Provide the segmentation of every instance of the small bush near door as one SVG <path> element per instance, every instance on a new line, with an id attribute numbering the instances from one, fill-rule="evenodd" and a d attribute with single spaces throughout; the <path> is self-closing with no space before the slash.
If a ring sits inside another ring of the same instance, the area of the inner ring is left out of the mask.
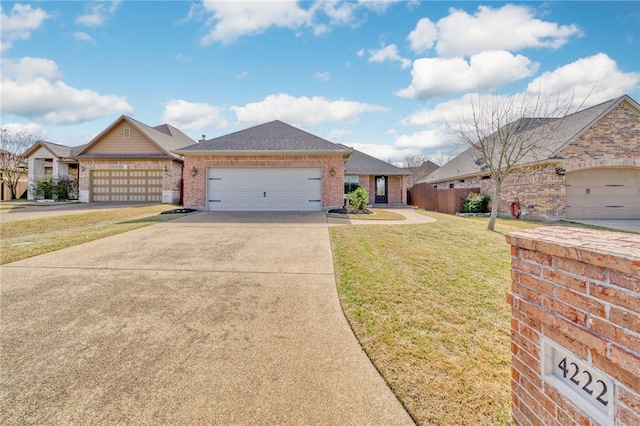
<path id="1" fill-rule="evenodd" d="M 486 213 L 488 210 L 488 204 L 490 200 L 490 197 L 486 195 L 474 193 L 470 193 L 466 198 L 463 203 L 461 209 L 461 213 Z"/>
<path id="2" fill-rule="evenodd" d="M 354 209 L 359 210 L 364 210 L 367 206 L 369 199 L 369 195 L 365 188 L 361 187 L 357 187 L 349 196 L 349 203 Z"/>
<path id="3" fill-rule="evenodd" d="M 37 180 L 33 188 L 37 198 L 44 199 L 51 199 L 59 201 L 77 199 L 78 195 L 78 181 L 72 178 L 66 177 L 55 178 L 50 175 L 45 175 Z"/>

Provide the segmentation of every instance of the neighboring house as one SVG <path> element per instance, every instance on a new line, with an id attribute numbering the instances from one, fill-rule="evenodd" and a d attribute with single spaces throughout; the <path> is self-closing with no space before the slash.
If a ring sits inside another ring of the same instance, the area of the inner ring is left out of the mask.
<path id="1" fill-rule="evenodd" d="M 26 195 L 28 186 L 28 162 L 25 159 L 19 160 L 19 167 L 17 167 L 17 171 L 22 171 L 23 174 L 19 177 L 15 189 L 16 198 L 18 199 L 22 198 Z M 12 192 L 10 187 L 3 178 L 3 172 L 0 170 L 0 201 L 11 200 Z M 16 158 L 8 151 L 0 150 L 0 155 L 7 155 L 11 158 Z M 10 168 L 12 164 L 16 164 L 12 161 L 8 161 L 5 164 Z"/>
<path id="2" fill-rule="evenodd" d="M 374 182 L 379 182 L 380 193 L 377 203 L 406 203 L 404 177 L 405 171 L 342 145 L 333 143 L 277 120 L 193 145 L 173 152 L 184 156 L 185 166 L 184 191 L 184 207 L 213 211 L 319 211 L 343 207 L 345 176 L 351 176 L 372 193 L 372 203 L 376 203 Z"/>
<path id="3" fill-rule="evenodd" d="M 640 219 L 640 104 L 626 95 L 558 119 L 552 120 L 531 120 L 523 131 L 535 131 L 540 126 L 554 126 L 554 135 L 544 142 L 545 154 L 537 158 L 525 158 L 518 167 L 503 183 L 499 211 L 502 216 L 509 215 L 511 204 L 518 200 L 523 208 L 523 212 L 535 219 L 551 220 L 560 219 Z M 469 148 L 421 181 L 440 189 L 449 188 L 481 188 L 482 193 L 490 195 L 493 183 L 476 148 Z"/>
<path id="4" fill-rule="evenodd" d="M 79 200 L 83 202 L 127 202 L 131 201 L 144 202 L 180 203 L 183 161 L 181 156 L 174 153 L 174 150 L 193 144 L 193 140 L 176 128 L 166 124 L 152 127 L 126 116 L 121 116 L 90 142 L 74 153 L 73 159 L 77 160 L 79 169 Z"/>
<path id="5" fill-rule="evenodd" d="M 365 188 L 369 194 L 369 204 L 376 205 L 405 205 L 407 201 L 407 192 L 406 177 L 413 173 L 409 170 L 397 167 L 387 162 L 383 161 L 354 149 L 345 166 L 345 188 L 350 188 L 356 185 Z"/>
<path id="6" fill-rule="evenodd" d="M 41 140 L 39 140 L 30 147 L 23 155 L 28 160 L 28 199 L 33 201 L 36 197 L 35 192 L 33 189 L 37 181 L 45 175 L 50 175 L 54 177 L 70 177 L 74 179 L 78 179 L 78 164 L 76 160 L 71 158 L 73 154 L 83 147 L 71 147 Z"/>
<path id="7" fill-rule="evenodd" d="M 406 168 L 411 174 L 407 178 L 407 188 L 411 188 L 414 184 L 428 176 L 440 167 L 436 164 L 429 160 L 422 163 L 419 167 L 411 168 Z"/>

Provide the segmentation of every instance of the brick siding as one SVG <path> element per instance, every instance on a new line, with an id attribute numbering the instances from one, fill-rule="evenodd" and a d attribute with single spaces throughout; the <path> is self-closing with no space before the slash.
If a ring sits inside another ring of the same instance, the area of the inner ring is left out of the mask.
<path id="1" fill-rule="evenodd" d="M 505 179 L 502 185 L 502 191 L 498 209 L 499 214 L 507 217 L 510 213 L 510 205 L 517 198 L 526 209 L 525 213 L 533 219 L 552 220 L 566 218 L 566 175 L 561 176 L 555 173 L 558 166 L 568 172 L 599 167 L 625 167 L 640 168 L 640 117 L 638 111 L 624 101 L 603 117 L 586 129 L 580 136 L 563 148 L 557 156 L 559 160 L 517 170 Z M 481 177 L 471 177 L 460 183 L 460 179 L 437 183 L 437 189 L 449 188 L 451 183 L 456 188 L 480 188 L 483 194 L 492 195 L 493 183 L 491 179 L 482 180 Z"/>
<path id="2" fill-rule="evenodd" d="M 511 330 L 512 342 L 512 415 L 516 425 L 594 425 L 599 423 L 580 406 L 579 397 L 560 391 L 543 373 L 542 339 L 546 339 L 567 350 L 586 365 L 602 372 L 612 380 L 614 387 L 610 393 L 614 419 L 602 423 L 621 425 L 640 425 L 640 235 L 560 227 L 544 227 L 509 234 L 506 238 L 511 247 L 512 261 L 512 290 L 506 297 L 512 308 Z M 577 385 L 577 392 L 583 391 Z"/>
<path id="3" fill-rule="evenodd" d="M 342 155 L 318 156 L 305 155 L 301 156 L 285 155 L 277 155 L 273 156 L 186 156 L 184 160 L 184 206 L 201 210 L 206 210 L 206 188 L 207 168 L 212 167 L 320 167 L 322 171 L 322 209 L 338 208 L 343 206 L 344 178 L 344 159 Z M 191 175 L 191 170 L 195 167 L 198 171 L 195 177 Z"/>
<path id="4" fill-rule="evenodd" d="M 407 204 L 407 193 L 406 178 L 403 176 L 387 176 L 387 188 L 388 204 Z M 359 185 L 366 189 L 369 195 L 369 204 L 375 204 L 375 176 L 371 175 L 361 175 L 359 178 Z"/>

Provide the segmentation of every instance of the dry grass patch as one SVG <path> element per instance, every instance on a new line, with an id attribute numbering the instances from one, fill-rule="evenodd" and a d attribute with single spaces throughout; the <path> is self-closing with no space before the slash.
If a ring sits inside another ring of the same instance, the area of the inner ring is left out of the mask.
<path id="1" fill-rule="evenodd" d="M 329 213 L 328 216 L 335 218 L 349 219 L 362 220 L 406 220 L 406 217 L 389 210 L 383 209 L 368 209 L 374 213 L 372 214 L 333 214 Z"/>
<path id="2" fill-rule="evenodd" d="M 162 205 L 151 205 L 116 209 L 30 220 L 3 223 L 0 230 L 1 241 L 0 246 L 1 253 L 0 264 L 8 263 L 71 246 L 117 234 L 138 228 L 184 216 L 183 214 L 160 215 L 161 212 L 172 210 L 176 206 Z"/>
<path id="3" fill-rule="evenodd" d="M 479 424 L 510 424 L 510 309 L 505 296 L 510 287 L 510 250 L 502 234 L 541 224 L 498 219 L 495 233 L 486 230 L 486 220 L 473 220 L 429 212 L 425 214 L 438 220 L 434 223 L 417 225 L 338 227 L 330 228 L 339 293 L 344 312 L 366 352 L 418 424 L 464 425 Z"/>

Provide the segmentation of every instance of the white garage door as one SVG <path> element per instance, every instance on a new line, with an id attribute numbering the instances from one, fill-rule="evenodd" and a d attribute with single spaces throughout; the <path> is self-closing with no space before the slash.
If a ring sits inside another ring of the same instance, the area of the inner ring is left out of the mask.
<path id="1" fill-rule="evenodd" d="M 208 201 L 208 210 L 213 211 L 318 211 L 322 209 L 322 181 L 320 168 L 209 168 L 208 173 L 208 185 L 207 189 Z"/>
<path id="2" fill-rule="evenodd" d="M 590 169 L 567 173 L 566 178 L 566 189 L 567 219 L 640 219 L 640 169 L 624 168 L 600 168 L 598 169 Z"/>

